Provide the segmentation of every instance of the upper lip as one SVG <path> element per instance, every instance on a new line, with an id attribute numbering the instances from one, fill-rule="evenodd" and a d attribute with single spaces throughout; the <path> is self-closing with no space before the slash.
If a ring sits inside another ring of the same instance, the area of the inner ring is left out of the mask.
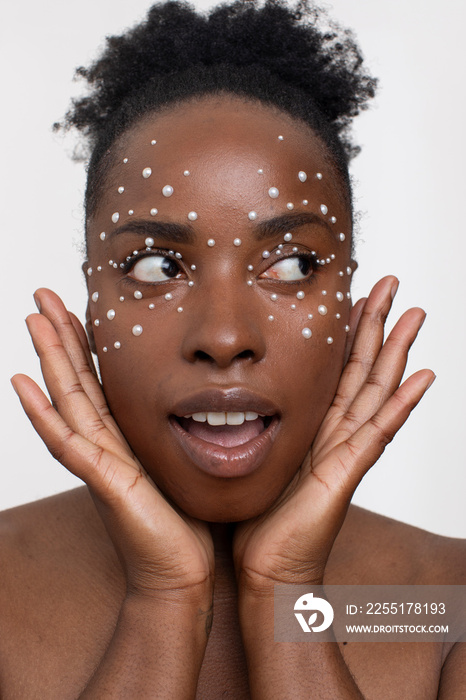
<path id="1" fill-rule="evenodd" d="M 279 414 L 279 410 L 275 404 L 266 398 L 258 394 L 246 389 L 236 387 L 225 389 L 205 389 L 181 400 L 173 408 L 171 413 L 179 417 L 199 412 L 238 412 L 253 411 L 262 415 L 269 416 Z"/>

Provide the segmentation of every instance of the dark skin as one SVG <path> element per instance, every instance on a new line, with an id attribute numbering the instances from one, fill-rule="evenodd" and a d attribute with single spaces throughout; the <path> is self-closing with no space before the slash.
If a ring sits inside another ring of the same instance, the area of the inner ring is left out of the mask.
<path id="1" fill-rule="evenodd" d="M 138 125 L 114 147 L 114 165 L 89 225 L 89 291 L 100 296 L 89 304 L 89 331 L 98 354 L 105 396 L 95 376 L 83 329 L 53 293 L 41 289 L 35 296 L 41 311 L 27 320 L 54 407 L 30 379 L 19 375 L 13 380 L 27 414 L 53 454 L 89 486 L 3 515 L 5 592 L 2 607 L 5 631 L 0 654 L 4 697 L 177 697 L 460 698 L 466 690 L 462 645 L 347 645 L 327 644 L 275 645 L 273 637 L 273 583 L 465 583 L 465 547 L 348 506 L 356 486 L 409 415 L 434 378 L 428 369 L 416 373 L 400 386 L 408 351 L 425 317 L 421 309 L 406 311 L 383 344 L 383 325 L 398 283 L 392 276 L 380 281 L 368 297 L 352 307 L 348 295 L 351 268 L 349 213 L 341 183 L 319 140 L 303 125 L 266 107 L 231 98 L 209 99 L 175 108 Z M 270 443 L 263 461 L 231 460 L 205 463 L 187 454 L 172 421 L 197 411 L 246 411 L 229 391 L 247 388 L 270 416 Z M 139 258 L 122 268 L 135 249 L 145 251 L 147 233 L 128 223 L 156 221 L 192 227 L 193 239 L 157 240 L 152 228 L 151 258 L 161 247 L 183 255 L 163 280 L 146 282 Z M 207 387 L 223 394 L 212 401 L 191 399 Z M 313 266 L 297 265 L 296 254 L 326 261 Z M 270 239 L 257 241 L 259 228 L 267 220 Z M 23 654 L 26 620 L 35 631 Z M 175 191 L 165 199 L 160 190 L 169 183 Z M 11 609 L 5 604 L 19 593 L 20 603 Z M 305 321 L 312 330 L 312 339 L 301 334 Z M 328 217 L 336 216 L 338 228 L 334 234 Z M 278 187 L 280 197 L 269 197 L 270 186 Z M 143 327 L 142 335 L 131 334 L 135 323 Z M 148 179 L 140 175 L 149 164 L 153 171 Z M 292 231 L 293 240 L 284 244 L 284 231 Z M 301 170 L 309 175 L 305 183 L 296 176 Z M 317 312 L 324 299 L 328 313 Z M 276 220 L 287 216 L 283 231 Z M 35 639 L 49 640 L 37 649 Z"/>

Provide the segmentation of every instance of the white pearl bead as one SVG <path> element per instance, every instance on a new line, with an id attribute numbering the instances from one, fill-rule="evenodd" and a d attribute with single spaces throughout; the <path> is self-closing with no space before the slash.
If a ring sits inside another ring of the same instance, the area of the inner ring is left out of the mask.
<path id="1" fill-rule="evenodd" d="M 308 319 L 311 320 L 313 319 L 313 314 L 308 314 Z"/>
<path id="2" fill-rule="evenodd" d="M 155 304 L 154 303 L 150 303 L 148 308 L 152 310 L 155 308 Z"/>
<path id="3" fill-rule="evenodd" d="M 302 203 L 302 204 L 306 206 L 307 204 L 308 206 L 308 200 L 306 199 L 304 199 Z"/>
<path id="4" fill-rule="evenodd" d="M 338 314 L 335 314 L 335 317 L 338 321 L 341 317 L 341 314 L 340 313 L 336 313 Z"/>
<path id="5" fill-rule="evenodd" d="M 178 307 L 177 310 L 177 312 L 181 313 L 182 311 L 183 313 L 183 307 Z"/>
<path id="6" fill-rule="evenodd" d="M 192 211 L 188 213 L 188 219 L 192 221 L 193 221 L 197 220 L 198 216 L 198 214 L 194 211 Z"/>
<path id="7" fill-rule="evenodd" d="M 126 163 L 124 164 L 128 163 L 128 159 L 126 156 L 123 160 L 123 163 Z"/>
<path id="8" fill-rule="evenodd" d="M 266 250 L 264 252 L 263 250 L 262 257 L 266 259 L 270 256 L 270 252 Z"/>
<path id="9" fill-rule="evenodd" d="M 333 339 L 332 337 L 328 337 L 327 340 L 327 344 L 331 344 L 333 343 Z"/>
<path id="10" fill-rule="evenodd" d="M 326 215 L 328 213 L 328 209 L 326 205 L 325 204 L 321 204 L 320 207 L 322 214 Z"/>
<path id="11" fill-rule="evenodd" d="M 142 299 L 143 296 L 141 291 L 138 290 L 134 292 L 134 297 L 137 299 Z"/>
<path id="12" fill-rule="evenodd" d="M 177 253 L 176 251 L 175 256 L 177 259 L 182 259 L 182 254 L 178 252 Z"/>
<path id="13" fill-rule="evenodd" d="M 124 296 L 120 296 L 119 299 L 120 302 L 124 302 L 125 298 Z"/>
<path id="14" fill-rule="evenodd" d="M 262 168 L 259 168 L 257 172 L 259 173 L 257 174 L 263 174 L 263 172 L 264 172 Z"/>
<path id="15" fill-rule="evenodd" d="M 128 212 L 129 215 L 133 215 L 134 214 L 134 210 L 130 209 Z"/>
<path id="16" fill-rule="evenodd" d="M 252 280 L 248 280 L 247 283 L 248 286 L 252 286 L 253 284 Z"/>
<path id="17" fill-rule="evenodd" d="M 118 188 L 118 193 L 122 194 L 125 190 L 126 189 L 122 186 L 121 186 L 119 187 Z"/>
<path id="18" fill-rule="evenodd" d="M 162 190 L 162 192 L 163 196 L 168 197 L 172 196 L 172 195 L 174 191 L 173 187 L 169 185 L 165 185 Z"/>
<path id="19" fill-rule="evenodd" d="M 249 220 L 253 221 L 257 219 L 257 213 L 254 211 L 250 211 L 248 214 L 248 216 Z"/>
<path id="20" fill-rule="evenodd" d="M 335 216 L 332 216 L 330 219 L 331 223 L 334 224 L 338 221 L 337 220 Z"/>
<path id="21" fill-rule="evenodd" d="M 235 246 L 240 246 L 242 241 L 241 240 L 240 238 L 235 238 L 233 242 Z"/>
<path id="22" fill-rule="evenodd" d="M 158 209 L 156 208 L 152 208 L 150 211 L 151 216 L 153 216 L 157 215 L 158 211 Z"/>
<path id="23" fill-rule="evenodd" d="M 136 324 L 132 329 L 132 334 L 135 336 L 140 336 L 142 333 L 143 332 L 143 328 L 140 324 Z"/>
<path id="24" fill-rule="evenodd" d="M 299 171 L 298 176 L 298 177 L 301 182 L 305 182 L 307 180 L 307 176 L 306 172 L 302 171 Z"/>
<path id="25" fill-rule="evenodd" d="M 349 292 L 346 293 L 347 299 L 351 299 L 351 293 Z"/>
<path id="26" fill-rule="evenodd" d="M 327 313 L 327 307 L 324 305 L 319 305 L 318 308 L 318 313 L 321 315 L 326 315 Z"/>
<path id="27" fill-rule="evenodd" d="M 188 286 L 190 287 L 194 286 L 194 280 L 193 282 L 192 280 L 188 282 Z"/>
<path id="28" fill-rule="evenodd" d="M 346 272 L 349 277 L 352 273 L 352 271 L 351 267 L 348 266 L 346 269 Z"/>
<path id="29" fill-rule="evenodd" d="M 286 242 L 290 242 L 292 239 L 292 234 L 289 232 L 284 234 L 284 239 Z"/>
<path id="30" fill-rule="evenodd" d="M 87 274 L 89 277 L 92 276 L 93 271 L 92 267 L 89 267 L 87 270 Z"/>
<path id="31" fill-rule="evenodd" d="M 283 141 L 284 139 L 283 135 L 279 135 L 278 138 L 278 140 Z"/>
<path id="32" fill-rule="evenodd" d="M 344 272 L 343 271 L 339 271 L 338 275 L 341 277 L 345 276 L 344 275 Z"/>
<path id="33" fill-rule="evenodd" d="M 154 138 L 151 142 L 151 145 L 155 145 L 157 142 Z"/>
<path id="34" fill-rule="evenodd" d="M 305 293 L 302 291 L 298 291 L 296 295 L 297 298 L 299 299 L 303 299 L 305 297 Z"/>
<path id="35" fill-rule="evenodd" d="M 350 326 L 348 325 L 345 326 L 345 331 L 348 332 L 350 331 Z"/>
<path id="36" fill-rule="evenodd" d="M 247 267 L 248 271 L 253 271 L 254 267 L 253 269 L 253 265 L 248 265 Z"/>
<path id="37" fill-rule="evenodd" d="M 151 168 L 149 167 L 147 167 L 143 169 L 142 174 L 143 178 L 147 179 L 148 178 L 151 176 L 152 172 Z"/>
<path id="38" fill-rule="evenodd" d="M 291 203 L 287 203 L 287 209 L 291 210 L 294 209 L 294 204 L 290 202 Z"/>
<path id="39" fill-rule="evenodd" d="M 97 268 L 97 270 L 99 273 L 102 269 L 103 268 L 99 265 Z"/>
<path id="40" fill-rule="evenodd" d="M 105 232 L 101 232 L 100 235 L 100 240 L 104 241 L 106 237 L 106 233 Z"/>
<path id="41" fill-rule="evenodd" d="M 296 309 L 296 304 L 291 304 L 291 309 L 294 310 Z"/>
<path id="42" fill-rule="evenodd" d="M 271 198 L 277 198 L 279 195 L 279 190 L 275 187 L 271 187 L 270 189 L 269 187 L 268 193 Z"/>
<path id="43" fill-rule="evenodd" d="M 273 315 L 269 315 L 268 318 L 269 321 L 273 321 L 274 320 L 274 316 Z"/>
<path id="44" fill-rule="evenodd" d="M 321 292 L 323 296 L 326 296 L 327 295 L 327 291 L 326 290 L 322 290 L 322 292 Z"/>
<path id="45" fill-rule="evenodd" d="M 165 299 L 167 300 L 171 300 L 173 299 L 173 295 L 170 293 L 166 293 L 164 296 Z"/>
<path id="46" fill-rule="evenodd" d="M 318 172 L 316 173 L 316 177 L 318 180 L 322 180 L 322 173 Z"/>
<path id="47" fill-rule="evenodd" d="M 208 239 L 207 244 L 209 247 L 213 247 L 215 244 L 215 240 L 213 239 Z"/>
<path id="48" fill-rule="evenodd" d="M 338 301 L 342 302 L 344 298 L 344 294 L 338 291 L 336 294 L 336 297 Z"/>
<path id="49" fill-rule="evenodd" d="M 103 348 L 103 352 L 107 352 L 108 350 L 108 349 L 105 345 Z"/>
<path id="50" fill-rule="evenodd" d="M 274 294 L 271 294 L 270 298 L 272 301 L 276 301 L 278 297 L 277 298 L 277 294 L 273 293 Z"/>
<path id="51" fill-rule="evenodd" d="M 190 175 L 190 171 L 189 170 L 185 170 L 183 174 L 185 175 L 183 176 L 188 176 Z"/>
<path id="52" fill-rule="evenodd" d="M 99 319 L 95 319 L 94 322 L 94 324 L 97 328 L 100 324 L 100 320 Z"/>
<path id="53" fill-rule="evenodd" d="M 345 239 L 345 235 L 344 233 L 340 233 L 339 236 L 339 240 L 343 242 Z"/>
<path id="54" fill-rule="evenodd" d="M 196 270 L 196 266 L 197 265 L 193 264 L 189 267 L 191 267 L 191 270 L 195 271 Z"/>
<path id="55" fill-rule="evenodd" d="M 302 329 L 302 334 L 304 337 L 305 338 L 311 338 L 312 334 L 312 332 L 310 328 L 306 327 Z"/>
<path id="56" fill-rule="evenodd" d="M 114 348 L 116 349 L 120 349 L 121 345 L 122 344 L 118 341 L 117 340 L 114 344 Z"/>
<path id="57" fill-rule="evenodd" d="M 150 248 L 150 247 L 154 246 L 154 239 L 151 237 L 147 237 L 145 240 L 145 245 Z"/>
<path id="58" fill-rule="evenodd" d="M 94 292 L 91 297 L 93 302 L 97 302 L 98 298 L 99 298 L 99 294 L 98 292 Z"/>
<path id="59" fill-rule="evenodd" d="M 298 249 L 296 246 L 292 248 L 292 252 L 296 253 L 297 251 L 298 253 Z"/>
<path id="60" fill-rule="evenodd" d="M 119 214 L 120 213 L 117 212 L 113 213 L 111 218 L 113 223 L 117 223 L 119 219 Z"/>
<path id="61" fill-rule="evenodd" d="M 107 317 L 109 320 L 113 320 L 115 317 L 116 313 L 114 309 L 110 309 L 107 313 Z"/>

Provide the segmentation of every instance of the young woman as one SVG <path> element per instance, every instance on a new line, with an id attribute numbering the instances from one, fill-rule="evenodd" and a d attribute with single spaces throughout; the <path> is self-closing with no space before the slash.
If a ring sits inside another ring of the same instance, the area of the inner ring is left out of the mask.
<path id="1" fill-rule="evenodd" d="M 209 20 L 176 3 L 153 6 L 146 23 L 109 42 L 105 53 L 85 74 L 94 91 L 75 105 L 66 120 L 86 133 L 91 149 L 86 197 L 86 277 L 89 294 L 87 334 L 54 293 L 41 289 L 35 295 L 39 313 L 27 319 L 52 403 L 29 378 L 18 374 L 12 381 L 29 418 L 53 455 L 89 486 L 4 514 L 1 667 L 4 697 L 329 698 L 461 698 L 466 691 L 463 644 L 275 644 L 273 634 L 274 584 L 463 584 L 466 572 L 464 544 L 430 535 L 350 506 L 352 493 L 434 380 L 431 370 L 419 370 L 401 385 L 408 352 L 425 317 L 421 308 L 406 311 L 383 343 L 383 326 L 399 283 L 393 276 L 382 279 L 367 298 L 352 305 L 352 209 L 348 162 L 354 151 L 348 136 L 348 124 L 373 94 L 374 82 L 363 70 L 357 48 L 348 36 L 318 32 L 316 10 L 241 2 L 212 11 Z M 87 345 L 99 361 L 100 384 Z"/>

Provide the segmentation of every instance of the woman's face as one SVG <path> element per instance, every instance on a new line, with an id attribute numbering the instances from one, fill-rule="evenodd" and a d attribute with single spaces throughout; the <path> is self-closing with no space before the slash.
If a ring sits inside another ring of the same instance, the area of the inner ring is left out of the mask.
<path id="1" fill-rule="evenodd" d="M 97 210 L 88 223 L 89 262 L 88 274 L 90 327 L 94 335 L 104 389 L 111 411 L 139 460 L 160 488 L 188 514 L 209 521 L 241 521 L 263 512 L 277 498 L 298 470 L 332 401 L 344 361 L 350 306 L 351 261 L 350 256 L 351 221 L 342 186 L 320 142 L 306 126 L 265 106 L 225 97 L 187 103 L 143 122 L 115 145 L 115 164 L 105 182 Z"/>

